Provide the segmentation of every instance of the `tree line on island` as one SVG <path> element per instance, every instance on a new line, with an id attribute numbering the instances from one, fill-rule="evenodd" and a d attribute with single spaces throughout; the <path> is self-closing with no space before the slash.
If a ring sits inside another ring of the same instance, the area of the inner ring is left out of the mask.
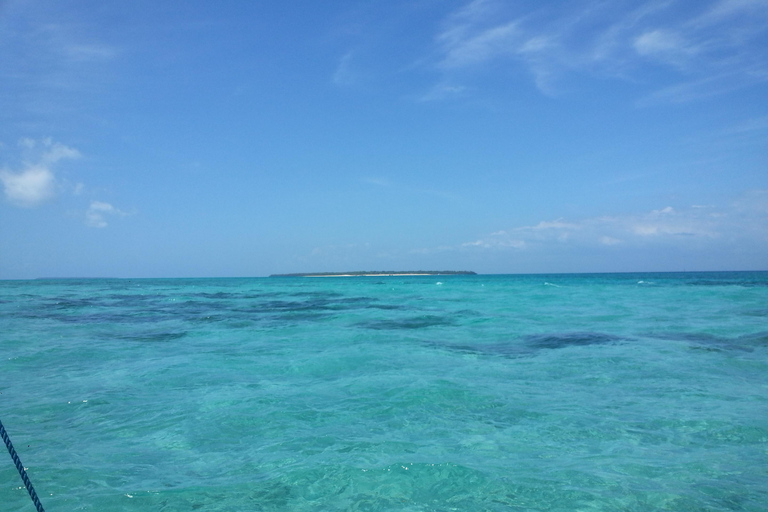
<path id="1" fill-rule="evenodd" d="M 273 274 L 268 277 L 346 277 L 369 276 L 404 276 L 435 275 L 476 275 L 475 271 L 456 271 L 452 270 L 432 271 L 417 270 L 415 271 L 361 271 L 339 272 L 296 273 L 280 274 Z"/>

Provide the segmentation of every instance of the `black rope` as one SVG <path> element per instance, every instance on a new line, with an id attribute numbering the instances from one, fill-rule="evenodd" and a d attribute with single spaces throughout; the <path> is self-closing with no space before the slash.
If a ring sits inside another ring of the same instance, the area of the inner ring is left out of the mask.
<path id="1" fill-rule="evenodd" d="M 0 420 L 0 435 L 3 439 L 21 477 L 38 512 L 44 512 L 43 507 L 26 472 L 23 465 L 18 456 L 5 429 Z"/>

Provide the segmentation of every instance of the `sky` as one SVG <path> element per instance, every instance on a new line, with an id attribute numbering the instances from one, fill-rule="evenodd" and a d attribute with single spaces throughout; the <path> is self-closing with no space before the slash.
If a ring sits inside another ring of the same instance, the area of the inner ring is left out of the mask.
<path id="1" fill-rule="evenodd" d="M 364 270 L 471 270 L 481 273 L 626 272 L 722 270 L 768 270 L 768 0 L 470 0 L 204 1 L 0 0 L 0 280 L 51 277 L 242 277 L 277 273 Z"/>

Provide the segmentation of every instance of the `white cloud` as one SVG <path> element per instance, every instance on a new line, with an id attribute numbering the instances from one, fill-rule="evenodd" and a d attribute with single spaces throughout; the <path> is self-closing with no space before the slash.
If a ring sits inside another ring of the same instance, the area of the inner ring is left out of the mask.
<path id="1" fill-rule="evenodd" d="M 82 157 L 78 150 L 54 141 L 50 138 L 46 138 L 39 140 L 28 138 L 21 138 L 18 143 L 19 147 L 24 151 L 26 160 L 35 160 L 42 164 L 49 165 L 54 164 L 63 159 L 76 159 Z"/>
<path id="2" fill-rule="evenodd" d="M 60 160 L 80 158 L 80 154 L 76 149 L 54 142 L 50 139 L 37 140 L 25 138 L 19 141 L 19 147 L 30 156 L 24 162 L 21 170 L 16 172 L 5 169 L 0 172 L 0 179 L 3 185 L 5 195 L 9 202 L 18 206 L 27 208 L 39 205 L 55 195 L 56 185 L 56 178 L 52 168 Z"/>
<path id="3" fill-rule="evenodd" d="M 38 205 L 54 195 L 54 187 L 55 179 L 53 173 L 45 167 L 39 166 L 34 166 L 17 173 L 10 172 L 5 170 L 0 171 L 0 180 L 3 184 L 6 197 L 12 203 L 22 207 L 32 207 Z"/>
<path id="4" fill-rule="evenodd" d="M 46 149 L 42 156 L 42 162 L 46 164 L 53 164 L 63 159 L 78 159 L 81 155 L 78 150 L 71 148 L 59 143 L 52 143 L 49 138 L 45 145 Z"/>
<path id="5" fill-rule="evenodd" d="M 85 215 L 85 221 L 87 226 L 98 228 L 103 228 L 108 226 L 107 218 L 109 216 L 124 216 L 126 213 L 116 208 L 109 203 L 98 201 L 92 201 Z"/>

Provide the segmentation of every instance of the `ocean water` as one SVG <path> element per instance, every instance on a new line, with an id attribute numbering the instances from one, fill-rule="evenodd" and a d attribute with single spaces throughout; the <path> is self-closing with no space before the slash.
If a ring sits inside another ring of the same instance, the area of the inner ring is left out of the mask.
<path id="1" fill-rule="evenodd" d="M 768 272 L 721 273 L 212 279 L 0 281 L 0 415 L 47 511 L 763 511 L 768 510 Z M 0 453 L 0 510 L 11 512 L 35 510 L 9 457 Z"/>

